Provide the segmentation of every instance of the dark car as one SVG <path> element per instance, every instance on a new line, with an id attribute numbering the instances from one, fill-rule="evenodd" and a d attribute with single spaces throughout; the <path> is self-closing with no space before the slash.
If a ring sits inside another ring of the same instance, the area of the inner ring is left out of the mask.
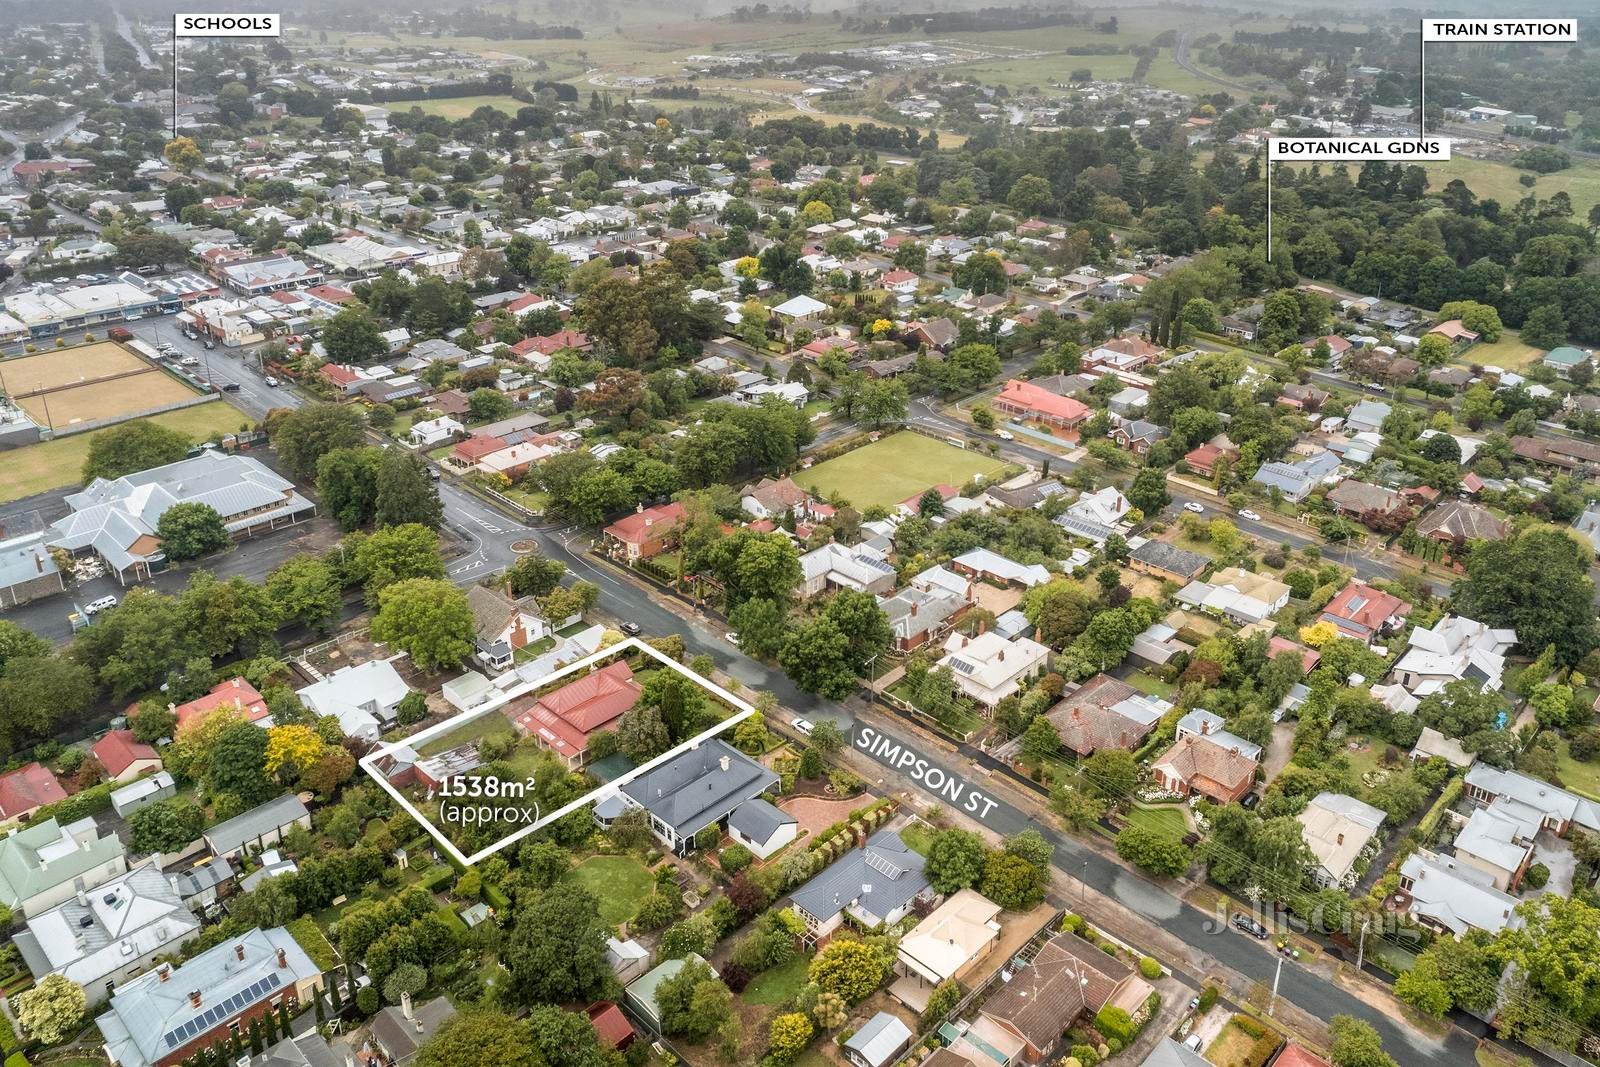
<path id="1" fill-rule="evenodd" d="M 620 623 L 620 629 L 626 634 L 630 636 L 638 636 L 642 631 L 640 625 L 635 622 L 629 621 Z"/>
<path id="2" fill-rule="evenodd" d="M 1259 939 L 1264 940 L 1270 937 L 1270 931 L 1260 923 L 1243 914 L 1236 914 L 1231 922 L 1234 927 Z"/>
<path id="3" fill-rule="evenodd" d="M 234 382 L 227 382 L 220 387 L 223 392 L 239 392 L 241 388 L 240 383 Z"/>

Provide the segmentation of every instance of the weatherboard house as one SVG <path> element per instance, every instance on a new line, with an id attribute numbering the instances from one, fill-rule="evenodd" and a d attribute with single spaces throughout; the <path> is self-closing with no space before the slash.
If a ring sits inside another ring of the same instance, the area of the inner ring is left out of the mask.
<path id="1" fill-rule="evenodd" d="M 627 808 L 641 808 L 648 813 L 653 833 L 679 856 L 693 849 L 696 835 L 710 827 L 719 827 L 743 806 L 780 787 L 780 776 L 719 739 L 710 739 L 681 752 L 598 800 L 593 811 L 597 821 L 606 827 Z"/>
<path id="2" fill-rule="evenodd" d="M 791 902 L 812 935 L 822 938 L 832 934 L 847 916 L 867 929 L 894 924 L 907 915 L 918 899 L 933 901 L 938 895 L 925 876 L 925 858 L 905 844 L 897 831 L 879 830 L 861 848 L 850 851 L 794 892 Z"/>

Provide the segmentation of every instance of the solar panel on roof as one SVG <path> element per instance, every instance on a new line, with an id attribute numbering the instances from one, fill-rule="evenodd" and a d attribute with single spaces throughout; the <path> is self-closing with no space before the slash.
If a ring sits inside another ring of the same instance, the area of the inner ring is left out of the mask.
<path id="1" fill-rule="evenodd" d="M 964 675 L 971 675 L 976 669 L 975 665 L 967 661 L 960 659 L 953 659 L 950 665 L 956 671 Z"/>
<path id="2" fill-rule="evenodd" d="M 905 870 L 891 861 L 887 857 L 872 849 L 867 849 L 864 855 L 865 863 L 874 870 L 893 880 L 898 878 Z"/>

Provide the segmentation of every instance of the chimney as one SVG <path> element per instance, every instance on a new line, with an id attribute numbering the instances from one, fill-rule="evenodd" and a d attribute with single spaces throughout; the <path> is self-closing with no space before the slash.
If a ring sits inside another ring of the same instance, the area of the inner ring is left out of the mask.
<path id="1" fill-rule="evenodd" d="M 232 686 L 236 689 L 241 688 L 242 679 L 236 676 L 231 681 Z"/>
<path id="2" fill-rule="evenodd" d="M 910 608 L 910 616 L 914 618 L 918 615 L 918 604 L 916 601 L 912 601 Z"/>
<path id="3" fill-rule="evenodd" d="M 729 756 L 724 755 L 719 758 L 719 766 L 721 771 L 726 772 L 730 770 L 731 762 Z"/>
<path id="4" fill-rule="evenodd" d="M 401 1007 L 403 1016 L 408 1020 L 414 1019 L 413 1007 L 410 992 L 404 992 L 401 998 Z"/>
<path id="5" fill-rule="evenodd" d="M 245 958 L 245 950 L 242 942 L 235 945 L 235 952 L 236 956 L 239 961 L 243 961 Z"/>
<path id="6" fill-rule="evenodd" d="M 1005 658 L 1005 652 L 1004 648 L 1000 648 L 997 652 L 997 658 L 999 662 L 1003 662 Z"/>
<path id="7" fill-rule="evenodd" d="M 1211 721 L 1207 718 L 1202 718 L 1201 723 L 1201 734 L 1204 735 L 1209 734 L 1211 727 Z"/>
<path id="8" fill-rule="evenodd" d="M 1336 835 L 1336 844 L 1342 846 L 1344 843 L 1344 834 L 1341 832 Z"/>
<path id="9" fill-rule="evenodd" d="M 961 648 L 966 648 L 969 643 L 969 639 L 967 636 L 963 635 L 961 643 Z"/>
<path id="10" fill-rule="evenodd" d="M 201 1004 L 201 992 L 198 990 L 191 990 L 189 993 L 189 1000 L 192 1008 L 199 1008 Z"/>
<path id="11" fill-rule="evenodd" d="M 285 949 L 281 947 L 277 949 L 277 965 L 280 969 L 287 968 L 288 963 Z"/>
<path id="12" fill-rule="evenodd" d="M 37 572 L 43 574 L 43 554 L 36 554 L 35 559 Z"/>
<path id="13" fill-rule="evenodd" d="M 161 963 L 156 970 L 159 982 L 164 983 L 169 980 L 171 968 L 169 964 L 165 963 Z"/>

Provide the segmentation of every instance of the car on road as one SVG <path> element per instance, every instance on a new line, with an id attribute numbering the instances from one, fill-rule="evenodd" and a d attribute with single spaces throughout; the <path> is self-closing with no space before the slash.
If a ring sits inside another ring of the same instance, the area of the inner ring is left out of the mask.
<path id="1" fill-rule="evenodd" d="M 626 621 L 619 624 L 619 628 L 626 634 L 630 636 L 637 636 L 642 632 L 639 624 L 631 621 Z"/>
<path id="2" fill-rule="evenodd" d="M 800 716 L 796 716 L 791 721 L 791 726 L 798 732 L 805 736 L 810 736 L 813 732 L 815 728 L 815 724 Z"/>
<path id="3" fill-rule="evenodd" d="M 728 642 L 736 647 L 739 647 L 739 634 L 735 631 L 730 631 L 725 635 Z"/>
<path id="4" fill-rule="evenodd" d="M 1261 521 L 1260 515 L 1251 509 L 1241 509 L 1238 513 L 1241 518 L 1251 521 Z"/>
<path id="5" fill-rule="evenodd" d="M 1260 940 L 1267 940 L 1270 936 L 1270 932 L 1265 926 L 1253 919 L 1239 912 L 1232 918 L 1232 925 L 1241 931 L 1249 934 Z"/>
<path id="6" fill-rule="evenodd" d="M 277 388 L 280 384 L 279 380 L 275 377 L 271 376 L 266 376 L 264 380 L 266 385 L 271 388 Z"/>
<path id="7" fill-rule="evenodd" d="M 238 392 L 242 389 L 240 383 L 234 382 L 223 383 L 220 389 L 224 392 Z"/>
<path id="8" fill-rule="evenodd" d="M 1003 429 L 996 431 L 996 436 L 1001 439 L 1007 441 L 1013 441 L 1016 437 L 1009 431 Z"/>
<path id="9" fill-rule="evenodd" d="M 1199 503 L 1194 501 L 1190 501 L 1183 504 L 1184 510 L 1197 514 L 1205 513 L 1205 507 Z"/>
<path id="10" fill-rule="evenodd" d="M 196 366 L 201 362 L 199 358 L 200 357 L 192 356 L 185 356 L 179 361 L 181 366 Z"/>
<path id="11" fill-rule="evenodd" d="M 84 609 L 86 614 L 94 614 L 115 607 L 119 601 L 115 595 L 106 595 L 88 603 Z"/>
<path id="12" fill-rule="evenodd" d="M 215 341 L 211 339 L 207 339 L 204 343 L 204 347 L 207 351 L 216 349 L 216 345 Z"/>

